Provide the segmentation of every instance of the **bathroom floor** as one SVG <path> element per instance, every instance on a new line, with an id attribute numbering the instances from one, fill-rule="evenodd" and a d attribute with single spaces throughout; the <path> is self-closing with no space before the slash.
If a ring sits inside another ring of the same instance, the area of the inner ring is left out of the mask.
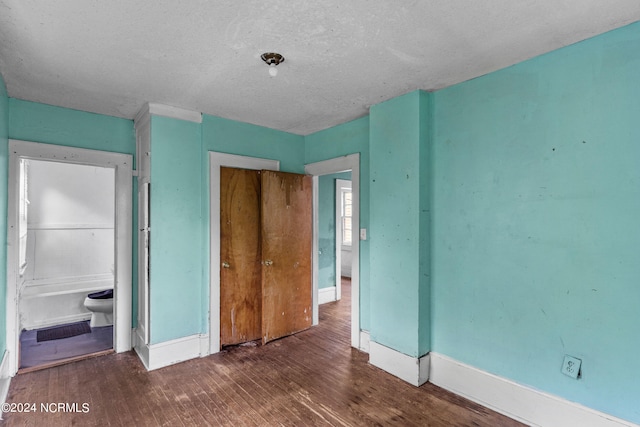
<path id="1" fill-rule="evenodd" d="M 113 348 L 113 326 L 91 328 L 91 333 L 83 334 L 67 338 L 37 342 L 37 330 L 23 331 L 20 336 L 20 369 L 51 366 L 66 362 L 75 360 L 98 353 L 107 352 Z"/>

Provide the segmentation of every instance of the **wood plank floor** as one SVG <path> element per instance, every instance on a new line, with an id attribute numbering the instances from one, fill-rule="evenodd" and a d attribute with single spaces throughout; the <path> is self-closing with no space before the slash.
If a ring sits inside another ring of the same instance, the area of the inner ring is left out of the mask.
<path id="1" fill-rule="evenodd" d="M 182 426 L 205 425 L 244 426 L 388 426 L 517 426 L 521 424 L 428 383 L 416 388 L 368 364 L 368 355 L 350 347 L 349 299 L 350 288 L 347 280 L 343 285 L 343 300 L 322 305 L 320 311 L 320 325 L 298 334 L 261 346 L 240 346 L 228 348 L 218 354 L 153 371 L 147 372 L 134 353 L 113 354 L 16 376 L 11 383 L 7 402 L 18 404 L 37 404 L 35 413 L 4 413 L 5 426 L 133 426 Z M 67 404 L 78 412 L 63 412 L 50 404 Z M 43 412 L 41 404 L 58 412 Z"/>

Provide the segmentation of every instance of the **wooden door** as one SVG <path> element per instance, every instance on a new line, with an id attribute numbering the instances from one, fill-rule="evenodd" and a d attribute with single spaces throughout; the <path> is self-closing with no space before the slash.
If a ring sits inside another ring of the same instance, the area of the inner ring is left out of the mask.
<path id="1" fill-rule="evenodd" d="M 261 269 L 260 206 L 260 171 L 220 167 L 220 244 L 221 248 L 220 289 L 220 323 L 221 345 L 230 345 L 255 340 L 261 338 L 262 300 Z"/>
<path id="2" fill-rule="evenodd" d="M 312 321 L 311 244 L 312 228 L 312 181 L 310 176 L 272 171 L 262 171 L 262 222 L 262 337 L 263 343 L 309 328 Z"/>

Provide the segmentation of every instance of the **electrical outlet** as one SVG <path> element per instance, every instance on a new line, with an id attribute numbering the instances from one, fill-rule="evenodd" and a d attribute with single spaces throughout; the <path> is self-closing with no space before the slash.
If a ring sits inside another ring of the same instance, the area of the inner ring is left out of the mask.
<path id="1" fill-rule="evenodd" d="M 565 355 L 562 367 L 562 373 L 566 375 L 575 379 L 579 378 L 581 374 L 581 360 L 571 356 Z"/>

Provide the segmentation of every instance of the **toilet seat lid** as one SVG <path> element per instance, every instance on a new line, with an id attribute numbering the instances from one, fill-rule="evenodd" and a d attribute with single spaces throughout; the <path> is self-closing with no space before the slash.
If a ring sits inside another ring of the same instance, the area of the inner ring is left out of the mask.
<path id="1" fill-rule="evenodd" d="M 113 298 L 113 289 L 107 289 L 109 290 L 100 291 L 88 294 L 88 298 L 91 299 L 109 299 Z"/>

